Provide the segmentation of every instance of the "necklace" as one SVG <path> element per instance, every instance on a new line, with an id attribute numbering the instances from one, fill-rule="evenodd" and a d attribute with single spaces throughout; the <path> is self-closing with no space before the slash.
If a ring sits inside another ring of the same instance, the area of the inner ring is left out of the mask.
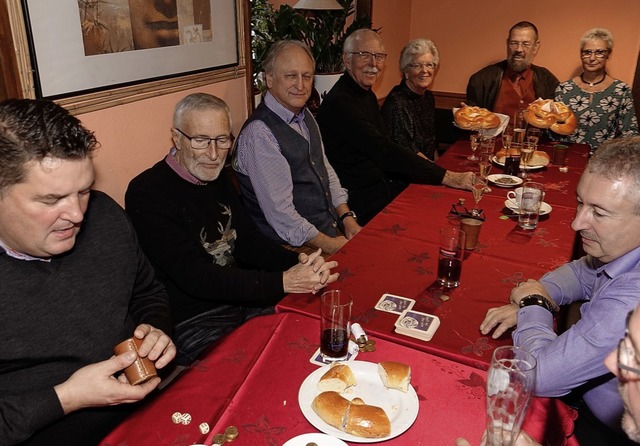
<path id="1" fill-rule="evenodd" d="M 605 80 L 607 76 L 607 72 L 605 70 L 603 78 L 596 82 L 587 82 L 584 78 L 584 72 L 581 73 L 580 78 L 583 83 L 589 85 L 589 87 L 593 87 L 601 83 Z"/>

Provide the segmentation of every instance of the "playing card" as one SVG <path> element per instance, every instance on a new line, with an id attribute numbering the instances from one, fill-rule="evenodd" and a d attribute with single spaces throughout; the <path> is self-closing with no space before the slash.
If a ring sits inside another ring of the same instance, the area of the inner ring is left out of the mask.
<path id="1" fill-rule="evenodd" d="M 432 338 L 440 324 L 440 319 L 436 316 L 412 310 L 406 310 L 399 317 L 395 324 L 395 331 L 398 333 L 417 338 L 423 340 L 428 341 Z"/>
<path id="2" fill-rule="evenodd" d="M 325 361 L 318 348 L 315 352 L 310 359 L 310 363 L 322 366 L 326 365 L 330 365 L 333 361 Z M 346 359 L 342 360 L 341 362 L 347 361 L 351 361 L 355 360 L 358 354 L 359 350 L 357 344 L 350 340 L 349 343 L 349 350 Z"/>
<path id="3" fill-rule="evenodd" d="M 378 302 L 375 306 L 375 309 L 396 314 L 402 314 L 405 310 L 409 310 L 415 305 L 415 300 L 404 297 L 386 293 L 382 295 L 382 296 Z"/>

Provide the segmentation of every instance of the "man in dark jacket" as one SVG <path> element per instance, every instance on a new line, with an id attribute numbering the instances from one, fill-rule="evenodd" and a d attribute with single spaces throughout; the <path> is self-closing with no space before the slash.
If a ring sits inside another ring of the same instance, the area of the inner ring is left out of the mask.
<path id="1" fill-rule="evenodd" d="M 463 189 L 470 189 L 471 172 L 459 173 L 448 171 L 419 156 L 411 149 L 394 142 L 385 126 L 375 93 L 371 89 L 382 71 L 387 56 L 380 35 L 369 29 L 359 29 L 348 36 L 344 43 L 343 60 L 346 71 L 324 99 L 319 110 L 317 119 L 325 146 L 326 155 L 337 174 L 341 183 L 349 192 L 349 204 L 358 216 L 360 224 L 368 222 L 411 182 L 425 184 L 440 184 Z"/>
<path id="2" fill-rule="evenodd" d="M 529 22 L 524 21 L 516 24 L 511 28 L 506 42 L 507 46 L 507 59 L 495 64 L 490 65 L 473 74 L 470 78 L 467 87 L 467 104 L 486 108 L 495 112 L 505 114 L 513 119 L 517 110 L 525 108 L 539 97 L 546 99 L 552 99 L 559 81 L 548 69 L 531 64 L 540 47 L 540 42 L 536 26 Z"/>

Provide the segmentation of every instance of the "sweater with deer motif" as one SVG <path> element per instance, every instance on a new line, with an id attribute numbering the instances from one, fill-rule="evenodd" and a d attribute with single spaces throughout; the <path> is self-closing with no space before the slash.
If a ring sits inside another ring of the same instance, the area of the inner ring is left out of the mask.
<path id="1" fill-rule="evenodd" d="M 155 267 L 158 279 L 165 285 L 169 294 L 173 319 L 176 324 L 221 305 L 256 307 L 274 305 L 284 296 L 282 272 L 297 263 L 297 255 L 264 237 L 256 228 L 243 206 L 226 169 L 215 180 L 205 184 L 194 184 L 181 177 L 168 165 L 165 159 L 131 180 L 125 197 L 126 209 L 138 234 L 142 248 Z"/>

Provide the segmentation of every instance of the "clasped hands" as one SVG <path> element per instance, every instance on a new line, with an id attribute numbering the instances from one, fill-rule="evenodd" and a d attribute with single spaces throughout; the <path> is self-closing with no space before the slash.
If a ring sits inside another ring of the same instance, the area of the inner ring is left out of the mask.
<path id="1" fill-rule="evenodd" d="M 156 377 L 142 384 L 134 386 L 128 383 L 122 371 L 137 359 L 136 352 L 130 351 L 113 357 L 107 360 L 87 365 L 77 370 L 65 381 L 54 388 L 65 414 L 70 413 L 83 408 L 115 405 L 139 401 L 157 387 L 161 380 Z M 156 369 L 161 369 L 170 363 L 176 355 L 176 348 L 169 336 L 162 331 L 147 324 L 141 324 L 134 330 L 134 337 L 144 340 L 138 352 L 141 357 L 146 357 L 155 362 Z"/>
<path id="2" fill-rule="evenodd" d="M 322 256 L 322 250 L 320 249 L 309 255 L 302 253 L 298 257 L 299 263 L 284 272 L 283 277 L 283 284 L 285 293 L 311 293 L 315 294 L 322 289 L 328 284 L 336 281 L 339 277 L 339 273 L 331 273 L 331 269 L 337 267 L 338 263 L 335 261 L 326 261 Z"/>
<path id="3" fill-rule="evenodd" d="M 510 295 L 510 303 L 506 305 L 489 309 L 485 317 L 480 326 L 480 330 L 483 335 L 486 335 L 493 330 L 492 338 L 497 339 L 509 329 L 516 326 L 520 300 L 526 296 L 534 294 L 539 294 L 546 297 L 553 302 L 546 290 L 537 280 L 529 279 L 525 282 L 522 282 L 512 289 Z"/>

